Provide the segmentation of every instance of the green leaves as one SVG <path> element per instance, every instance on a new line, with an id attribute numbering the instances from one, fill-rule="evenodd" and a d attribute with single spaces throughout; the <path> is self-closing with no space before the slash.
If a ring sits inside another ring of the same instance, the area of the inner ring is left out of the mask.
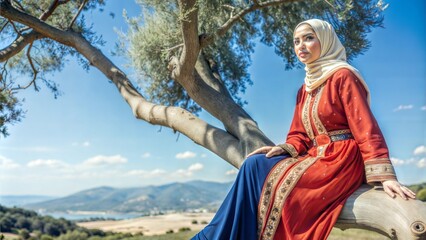
<path id="1" fill-rule="evenodd" d="M 17 98 L 15 97 L 9 92 L 1 87 L 0 88 L 0 138 L 1 136 L 5 137 L 8 136 L 7 125 L 8 124 L 13 124 L 20 121 L 24 114 L 24 113 L 20 107 L 21 104 L 19 103 Z"/>
<path id="2" fill-rule="evenodd" d="M 12 54 L 10 58 L 0 64 L 1 73 L 0 80 L 0 89 L 1 93 L 0 104 L 0 133 L 4 136 L 8 135 L 6 125 L 15 123 L 23 117 L 23 112 L 20 108 L 19 100 L 14 95 L 17 91 L 25 89 L 31 86 L 37 91 L 40 89 L 40 85 L 43 85 L 53 92 L 55 98 L 60 95 L 60 91 L 58 87 L 57 81 L 52 80 L 52 73 L 62 70 L 68 60 L 68 56 L 76 56 L 83 68 L 88 68 L 89 64 L 84 58 L 72 48 L 63 45 L 51 39 L 45 38 L 34 41 L 18 52 Z M 43 20 L 51 26 L 64 30 L 72 29 L 74 31 L 80 33 L 94 45 L 100 46 L 104 43 L 101 37 L 96 35 L 91 26 L 87 26 L 84 16 L 84 12 L 91 11 L 104 5 L 104 0 L 92 0 L 88 1 L 80 0 L 75 1 L 29 0 L 22 0 L 20 1 L 12 1 L 12 6 L 30 15 Z M 19 23 L 0 17 L 0 48 L 4 48 L 9 45 L 13 45 L 14 41 L 26 33 L 29 33 L 32 29 Z M 78 16 L 78 10 L 84 2 L 83 16 L 79 16 L 78 20 L 71 26 L 72 20 Z"/>
<path id="3" fill-rule="evenodd" d="M 380 0 L 323 0 L 299 1 L 259 8 L 250 1 L 236 0 L 218 0 L 214 1 L 197 1 L 198 19 L 192 24 L 197 24 L 199 36 L 213 36 L 214 40 L 202 49 L 201 53 L 210 64 L 211 71 L 222 81 L 235 101 L 242 106 L 245 102 L 241 96 L 252 82 L 248 70 L 251 63 L 250 57 L 258 40 L 263 43 L 274 48 L 277 55 L 281 56 L 287 69 L 301 66 L 293 52 L 293 29 L 299 22 L 311 18 L 319 18 L 329 21 L 335 28 L 347 51 L 348 61 L 366 51 L 370 45 L 366 35 L 374 28 L 382 26 L 383 12 L 387 5 Z M 189 96 L 187 91 L 171 77 L 170 58 L 180 59 L 183 47 L 182 28 L 182 21 L 189 21 L 188 16 L 195 8 L 188 9 L 184 12 L 180 11 L 179 0 L 172 1 L 152 0 L 137 0 L 143 10 L 138 18 L 126 18 L 130 28 L 127 33 L 120 33 L 122 41 L 117 44 L 117 53 L 127 56 L 137 75 L 137 79 L 145 96 L 153 102 L 172 106 L 179 106 L 196 113 L 202 109 Z M 56 81 L 48 79 L 52 73 L 62 70 L 69 56 L 75 56 L 83 68 L 88 69 L 91 64 L 74 49 L 60 44 L 50 39 L 44 38 L 33 42 L 29 51 L 28 46 L 0 65 L 3 70 L 2 77 L 2 91 L 6 91 L 13 100 L 12 88 L 17 89 L 31 83 L 37 91 L 41 80 L 57 97 L 60 92 Z M 74 1 L 34 0 L 12 1 L 14 7 L 38 18 L 44 18 L 45 22 L 59 29 L 78 32 L 96 46 L 103 46 L 104 40 L 94 32 L 97 23 L 89 24 L 84 15 L 94 10 L 103 11 L 104 0 L 78 0 Z M 22 34 L 32 30 L 18 23 L 0 17 L 0 43 L 8 45 L 14 41 Z M 224 35 L 217 36 L 218 30 L 233 18 L 238 19 Z M 8 122 L 4 119 L 0 127 Z M 261 5 L 267 1 L 258 1 Z M 78 15 L 77 21 L 71 24 Z M 234 17 L 241 13 L 245 13 L 238 17 Z M 82 7 L 82 14 L 78 13 Z M 13 76 L 19 76 L 19 80 Z"/>
<path id="4" fill-rule="evenodd" d="M 342 42 L 346 46 L 348 61 L 367 50 L 370 45 L 366 35 L 375 27 L 382 26 L 384 3 L 369 0 L 353 1 L 349 0 L 339 1 L 329 1 L 317 0 L 286 3 L 250 12 L 240 19 L 224 36 L 215 38 L 214 42 L 201 50 L 207 60 L 215 63 L 216 69 L 233 97 L 240 104 L 244 104 L 241 95 L 252 81 L 248 73 L 248 68 L 251 62 L 250 55 L 254 52 L 255 41 L 259 36 L 261 42 L 274 48 L 277 55 L 281 56 L 288 69 L 303 66 L 298 61 L 293 50 L 293 29 L 301 21 L 312 18 L 320 18 L 329 21 L 335 28 Z M 171 55 L 179 57 L 181 48 L 175 47 L 182 43 L 180 24 L 182 17 L 176 2 L 149 0 L 139 1 L 139 3 L 145 10 L 139 20 L 129 19 L 131 30 L 127 33 L 129 48 L 127 52 L 131 65 L 141 74 L 139 79 L 144 90 L 151 100 L 162 104 L 180 106 L 189 101 L 184 90 L 170 78 L 167 63 Z M 206 34 L 214 34 L 224 23 L 244 9 L 250 7 L 245 1 L 219 0 L 221 1 L 198 1 L 198 23 L 199 35 Z"/>

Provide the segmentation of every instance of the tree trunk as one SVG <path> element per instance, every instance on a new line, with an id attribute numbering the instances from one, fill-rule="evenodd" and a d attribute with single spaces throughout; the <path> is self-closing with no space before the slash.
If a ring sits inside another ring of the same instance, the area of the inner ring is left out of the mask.
<path id="1" fill-rule="evenodd" d="M 426 203 L 416 200 L 404 200 L 398 196 L 394 198 L 390 198 L 381 187 L 372 187 L 367 185 L 363 185 L 348 199 L 343 209 L 335 226 L 343 230 L 350 228 L 356 228 L 374 231 L 387 236 L 392 239 L 426 239 Z"/>

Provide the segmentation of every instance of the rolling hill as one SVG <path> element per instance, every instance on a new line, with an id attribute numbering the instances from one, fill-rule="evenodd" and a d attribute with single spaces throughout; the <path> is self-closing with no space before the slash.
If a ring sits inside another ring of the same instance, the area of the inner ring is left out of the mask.
<path id="1" fill-rule="evenodd" d="M 23 207 L 35 210 L 42 210 L 48 212 L 87 211 L 98 211 L 128 213 L 134 212 L 143 213 L 149 213 L 153 211 L 183 211 L 191 209 L 216 209 L 220 204 L 229 190 L 232 183 L 223 183 L 200 181 L 193 181 L 184 183 L 174 183 L 158 186 L 152 186 L 129 188 L 123 188 L 101 187 L 85 190 L 65 197 L 36 203 L 27 204 Z"/>

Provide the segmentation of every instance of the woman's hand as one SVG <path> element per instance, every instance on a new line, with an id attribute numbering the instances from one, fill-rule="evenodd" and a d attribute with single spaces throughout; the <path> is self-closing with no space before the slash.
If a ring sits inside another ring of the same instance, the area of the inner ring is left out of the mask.
<path id="1" fill-rule="evenodd" d="M 266 157 L 270 158 L 270 157 L 282 154 L 286 151 L 285 150 L 278 146 L 264 146 L 266 147 L 262 147 L 248 154 L 246 157 L 247 158 L 253 155 L 261 153 L 265 153 L 266 155 Z"/>
<path id="2" fill-rule="evenodd" d="M 397 181 L 393 180 L 388 180 L 383 182 L 382 183 L 383 187 L 385 192 L 391 197 L 394 198 L 396 195 L 397 194 L 407 201 L 408 198 L 415 199 L 416 194 L 412 191 L 406 187 L 402 185 Z"/>

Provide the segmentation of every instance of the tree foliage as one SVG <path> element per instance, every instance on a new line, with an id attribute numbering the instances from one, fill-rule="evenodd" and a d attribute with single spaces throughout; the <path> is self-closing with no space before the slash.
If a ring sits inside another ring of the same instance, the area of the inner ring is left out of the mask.
<path id="1" fill-rule="evenodd" d="M 199 52 L 207 62 L 211 72 L 225 87 L 235 102 L 242 106 L 245 102 L 241 96 L 252 83 L 248 70 L 255 44 L 260 42 L 273 47 L 286 64 L 287 68 L 300 67 L 292 51 L 292 32 L 295 25 L 302 20 L 310 18 L 321 18 L 331 22 L 347 49 L 348 58 L 351 59 L 367 50 L 370 44 L 366 36 L 373 28 L 382 26 L 383 17 L 382 13 L 386 6 L 381 0 L 366 0 L 354 1 L 350 0 L 278 1 L 248 1 L 236 0 L 196 1 L 192 7 L 185 7 L 190 1 L 137 0 L 142 9 L 141 17 L 127 19 L 130 27 L 127 33 L 122 33 L 123 39 L 117 52 L 128 57 L 132 67 L 139 73 L 138 80 L 148 100 L 165 106 L 178 106 L 193 113 L 206 109 L 181 82 L 174 78 L 170 66 L 170 58 L 181 58 L 184 50 L 183 23 L 194 21 L 189 19 L 192 13 L 196 13 L 196 24 L 200 43 L 206 38 L 210 39 L 201 48 Z M 26 25 L 2 16 L 0 20 L 0 42 L 4 47 L 0 56 L 1 67 L 0 130 L 3 135 L 7 134 L 7 125 L 19 121 L 24 114 L 15 95 L 17 91 L 31 87 L 37 91 L 43 86 L 53 92 L 55 97 L 61 94 L 57 81 L 51 73 L 62 71 L 69 56 L 75 56 L 82 67 L 87 69 L 91 64 L 81 51 L 69 45 L 61 43 Z M 70 1 L 48 0 L 16 0 L 10 1 L 2 0 L 20 11 L 40 19 L 54 28 L 80 34 L 93 46 L 101 47 L 105 41 L 95 33 L 96 25 L 88 25 L 85 16 L 96 10 L 103 11 L 105 0 L 82 0 Z M 8 51 L 7 47 L 20 42 L 20 50 Z"/>
<path id="2" fill-rule="evenodd" d="M 19 99 L 15 96 L 18 91 L 32 87 L 35 91 L 39 91 L 43 86 L 52 91 L 55 98 L 61 94 L 59 87 L 58 81 L 52 79 L 52 73 L 63 70 L 65 64 L 68 60 L 67 56 L 75 56 L 82 67 L 88 70 L 89 62 L 85 59 L 72 48 L 45 37 L 39 33 L 28 27 L 17 22 L 1 17 L 0 20 L 0 48 L 3 48 L 0 57 L 0 135 L 7 136 L 7 125 L 15 123 L 21 120 L 24 115 L 24 111 L 20 108 Z M 70 30 L 80 33 L 95 45 L 102 46 L 104 42 L 101 37 L 96 35 L 91 26 L 87 26 L 85 18 L 85 14 L 97 9 L 102 10 L 102 6 L 105 4 L 104 0 L 59 1 L 43 0 L 39 1 L 31 0 L 23 0 L 21 1 L 12 1 L 12 5 L 24 12 L 43 20 L 51 26 L 66 30 Z M 24 38 L 24 36 L 33 40 L 20 51 L 15 54 L 8 56 L 6 52 L 11 45 Z M 83 2 L 87 2 L 82 10 L 81 16 L 77 20 L 73 20 Z"/>
<path id="3" fill-rule="evenodd" d="M 321 18 L 331 22 L 346 47 L 349 60 L 366 51 L 370 45 L 366 35 L 372 28 L 382 26 L 383 17 L 382 12 L 386 6 L 382 3 L 368 0 L 354 1 L 329 1 L 317 0 L 315 1 L 302 1 L 260 9 L 242 17 L 239 23 L 233 26 L 232 30 L 223 35 L 216 38 L 213 43 L 202 49 L 202 53 L 218 71 L 227 88 L 236 101 L 240 104 L 244 103 L 239 94 L 244 92 L 247 86 L 253 84 L 247 69 L 251 62 L 250 56 L 253 52 L 256 43 L 260 42 L 273 47 L 278 55 L 282 57 L 288 69 L 299 66 L 297 59 L 293 51 L 293 28 L 301 21 L 311 18 Z M 126 42 L 119 45 L 126 47 L 120 51 L 128 56 L 132 65 L 140 74 L 140 82 L 150 98 L 162 104 L 177 105 L 194 111 L 202 109 L 197 104 L 190 100 L 184 89 L 170 77 L 170 73 L 166 66 L 171 55 L 179 56 L 181 52 L 182 35 L 179 22 L 186 21 L 184 14 L 179 14 L 176 1 L 157 1 L 145 0 L 138 2 L 144 11 L 140 17 L 127 20 L 131 29 L 122 35 Z M 212 33 L 227 21 L 232 16 L 254 3 L 246 1 L 223 0 L 219 1 L 198 1 L 196 6 L 198 10 L 198 25 L 200 37 L 204 34 Z"/>

